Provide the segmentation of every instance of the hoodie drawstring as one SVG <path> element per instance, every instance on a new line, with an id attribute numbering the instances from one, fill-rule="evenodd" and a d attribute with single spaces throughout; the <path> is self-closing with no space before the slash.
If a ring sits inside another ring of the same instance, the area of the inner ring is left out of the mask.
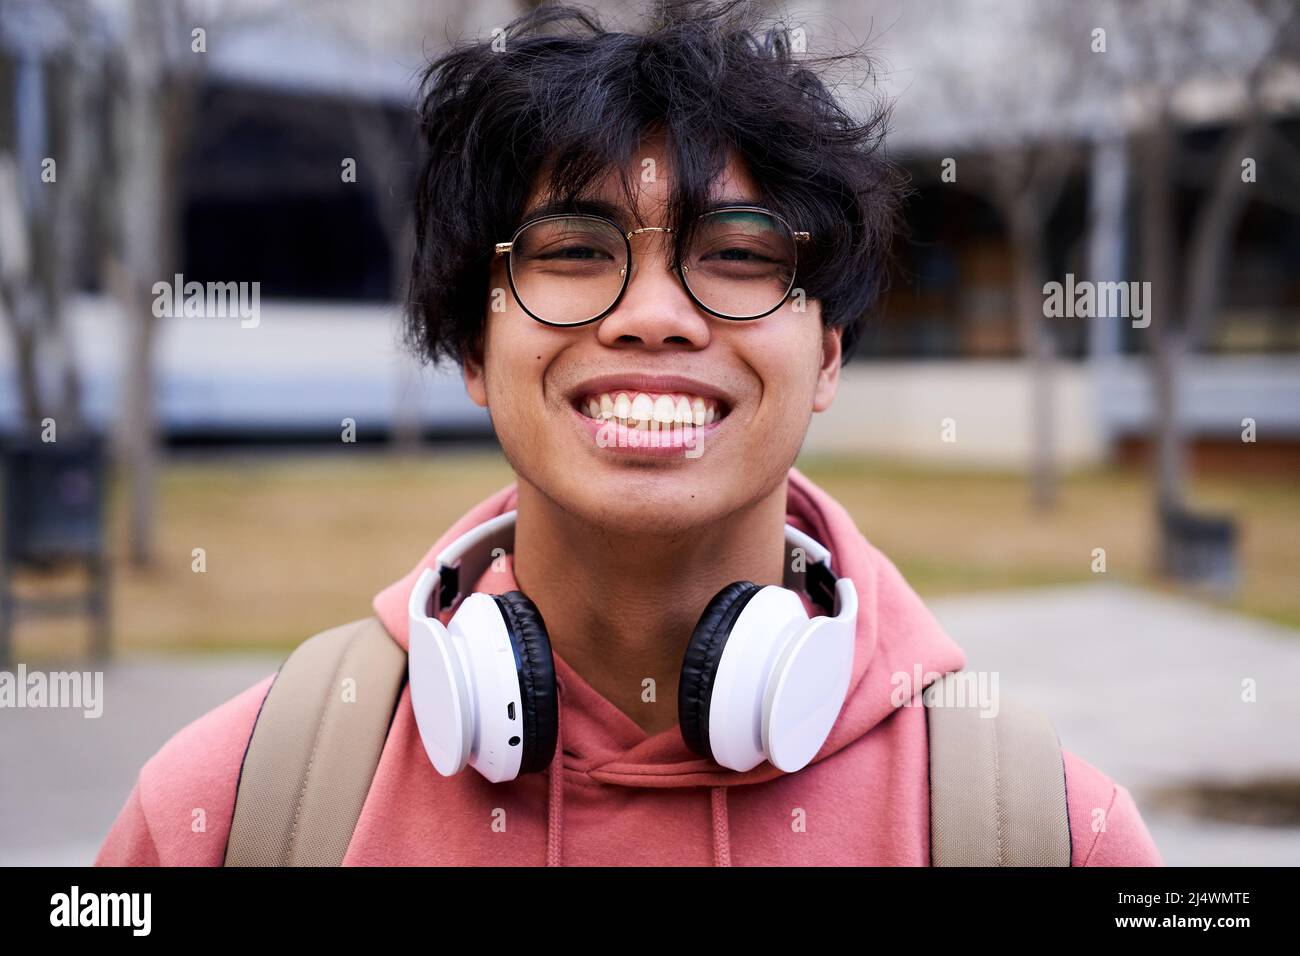
<path id="1" fill-rule="evenodd" d="M 723 786 L 714 786 L 711 793 L 712 815 L 713 824 L 712 828 L 714 855 L 714 865 L 720 867 L 731 867 L 729 824 L 727 797 L 727 788 Z"/>
<path id="2" fill-rule="evenodd" d="M 547 867 L 562 867 L 563 798 L 564 778 L 562 731 L 562 716 L 563 710 L 560 699 L 563 694 L 563 685 L 557 683 L 556 744 L 556 752 L 548 770 L 548 812 L 547 835 Z"/>
<path id="3" fill-rule="evenodd" d="M 549 868 L 562 866 L 563 804 L 564 782 L 562 720 L 563 709 L 559 700 L 564 690 L 560 684 L 557 699 L 557 730 L 556 753 L 548 769 L 548 807 L 546 864 Z M 716 786 L 711 789 L 712 834 L 714 865 L 718 867 L 731 867 L 727 787 Z"/>

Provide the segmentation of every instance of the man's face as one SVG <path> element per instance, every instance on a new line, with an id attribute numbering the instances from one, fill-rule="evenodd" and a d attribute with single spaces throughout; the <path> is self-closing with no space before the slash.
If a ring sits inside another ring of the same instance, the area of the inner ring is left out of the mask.
<path id="1" fill-rule="evenodd" d="M 774 492 L 796 458 L 813 412 L 828 408 L 835 394 L 840 356 L 840 331 L 823 331 L 818 301 L 789 298 L 779 309 L 757 320 L 733 321 L 710 315 L 695 304 L 670 268 L 671 236 L 661 232 L 644 232 L 632 237 L 632 277 L 616 308 L 596 323 L 568 328 L 542 325 L 522 310 L 509 289 L 504 256 L 497 256 L 492 270 L 485 330 L 484 366 L 465 365 L 465 382 L 472 400 L 489 409 L 499 442 L 517 475 L 568 512 L 618 533 L 642 532 L 675 533 L 716 521 Z M 654 181 L 638 181 L 637 209 L 646 226 L 662 226 L 672 175 L 662 141 L 648 140 L 641 158 L 653 158 Z M 619 411 L 618 392 L 627 393 L 625 410 L 651 407 L 636 401 L 640 391 L 662 411 L 672 398 L 672 423 L 655 421 L 634 438 L 611 423 L 591 420 L 593 399 L 598 414 Z M 713 201 L 756 203 L 758 194 L 745 170 L 733 160 L 711 190 Z M 620 204 L 626 202 L 615 178 L 609 175 L 593 195 Z M 676 376 L 689 381 L 638 386 L 637 376 Z M 715 419 L 699 427 L 699 397 Z M 684 398 L 693 411 L 684 426 L 680 412 Z M 524 208 L 527 212 L 541 198 L 535 189 Z M 504 311 L 491 311 L 492 298 L 504 304 Z M 638 225 L 629 214 L 623 222 L 628 230 Z M 659 433 L 651 446 L 650 428 Z"/>

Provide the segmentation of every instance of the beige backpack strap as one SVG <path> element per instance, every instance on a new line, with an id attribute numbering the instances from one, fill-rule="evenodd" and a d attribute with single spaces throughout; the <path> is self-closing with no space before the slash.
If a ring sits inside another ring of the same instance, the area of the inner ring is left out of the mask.
<path id="1" fill-rule="evenodd" d="M 337 866 L 345 854 L 379 760 L 406 672 L 406 655 L 374 616 L 322 632 L 300 644 L 281 667 L 261 707 L 243 762 L 225 860 L 226 866 Z"/>
<path id="2" fill-rule="evenodd" d="M 949 672 L 924 691 L 929 739 L 931 857 L 933 866 L 1069 866 L 1072 858 L 1063 762 L 1059 741 L 1053 727 L 1041 713 L 1002 696 L 995 716 L 984 716 L 970 685 L 956 686 L 974 677 L 968 672 Z"/>

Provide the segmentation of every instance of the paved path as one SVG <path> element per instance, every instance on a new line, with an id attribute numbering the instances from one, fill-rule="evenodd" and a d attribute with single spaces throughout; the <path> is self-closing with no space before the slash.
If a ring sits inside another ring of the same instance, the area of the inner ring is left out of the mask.
<path id="1" fill-rule="evenodd" d="M 1270 772 L 1300 779 L 1300 633 L 1185 601 L 1115 585 L 1090 585 L 950 598 L 930 602 L 937 616 L 967 653 L 969 669 L 997 670 L 1000 691 L 1041 708 L 1053 721 L 1064 745 L 1130 788 L 1162 852 L 1169 864 L 1300 864 L 1300 828 L 1262 828 L 1220 824 L 1160 811 L 1149 798 L 1156 788 L 1194 779 L 1239 780 Z M 177 728 L 275 671 L 278 656 L 143 656 L 124 658 L 106 670 L 104 715 L 91 720 L 74 710 L 0 710 L 0 864 L 83 864 L 91 861 L 141 766 Z M 1257 703 L 1241 703 L 1241 680 L 1256 680 Z"/>
<path id="2" fill-rule="evenodd" d="M 1130 789 L 1166 862 L 1172 865 L 1300 865 L 1300 828 L 1272 828 L 1222 824 L 1161 810 L 1152 799 L 1156 789 L 1198 780 L 1232 783 L 1272 774 L 1300 781 L 1300 631 L 1214 609 L 1199 603 L 1114 584 L 1087 585 L 947 598 L 929 602 L 936 616 L 967 653 L 967 669 L 998 671 L 999 691 L 1037 706 L 1053 721 L 1063 745 Z M 1256 702 L 1242 702 L 1242 681 L 1255 681 Z"/>
<path id="3" fill-rule="evenodd" d="M 275 671 L 282 656 L 153 655 L 124 657 L 105 668 L 103 680 L 103 714 L 89 719 L 79 709 L 0 709 L 0 865 L 79 865 L 92 863 L 99 846 L 126 799 L 140 767 L 179 728 Z M 48 669 L 70 669 L 76 665 L 50 665 Z M 29 664 L 29 669 L 47 670 L 46 666 Z"/>

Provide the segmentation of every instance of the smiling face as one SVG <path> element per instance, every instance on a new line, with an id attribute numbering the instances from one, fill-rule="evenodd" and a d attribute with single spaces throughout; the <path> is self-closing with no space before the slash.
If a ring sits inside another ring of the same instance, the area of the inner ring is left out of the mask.
<path id="1" fill-rule="evenodd" d="M 670 267 L 671 236 L 651 230 L 632 237 L 632 276 L 617 307 L 596 323 L 567 328 L 547 326 L 527 315 L 510 291 L 504 256 L 496 256 L 491 275 L 482 365 L 465 362 L 464 377 L 471 400 L 489 409 L 498 439 L 520 481 L 529 483 L 565 511 L 616 533 L 675 533 L 715 522 L 775 492 L 796 458 L 813 413 L 828 408 L 834 396 L 840 360 L 840 330 L 824 331 L 818 301 L 789 298 L 772 314 L 745 322 L 711 316 L 694 302 Z M 647 139 L 641 156 L 655 159 L 656 181 L 638 182 L 637 211 L 641 222 L 661 227 L 671 189 L 671 168 L 661 140 Z M 756 203 L 757 189 L 734 157 L 711 189 L 712 202 Z M 592 196 L 622 206 L 625 199 L 615 176 L 608 175 Z M 530 212 L 541 198 L 534 189 L 524 208 Z M 627 211 L 619 220 L 630 230 L 637 226 Z M 494 299 L 505 306 L 501 312 L 489 308 Z"/>

